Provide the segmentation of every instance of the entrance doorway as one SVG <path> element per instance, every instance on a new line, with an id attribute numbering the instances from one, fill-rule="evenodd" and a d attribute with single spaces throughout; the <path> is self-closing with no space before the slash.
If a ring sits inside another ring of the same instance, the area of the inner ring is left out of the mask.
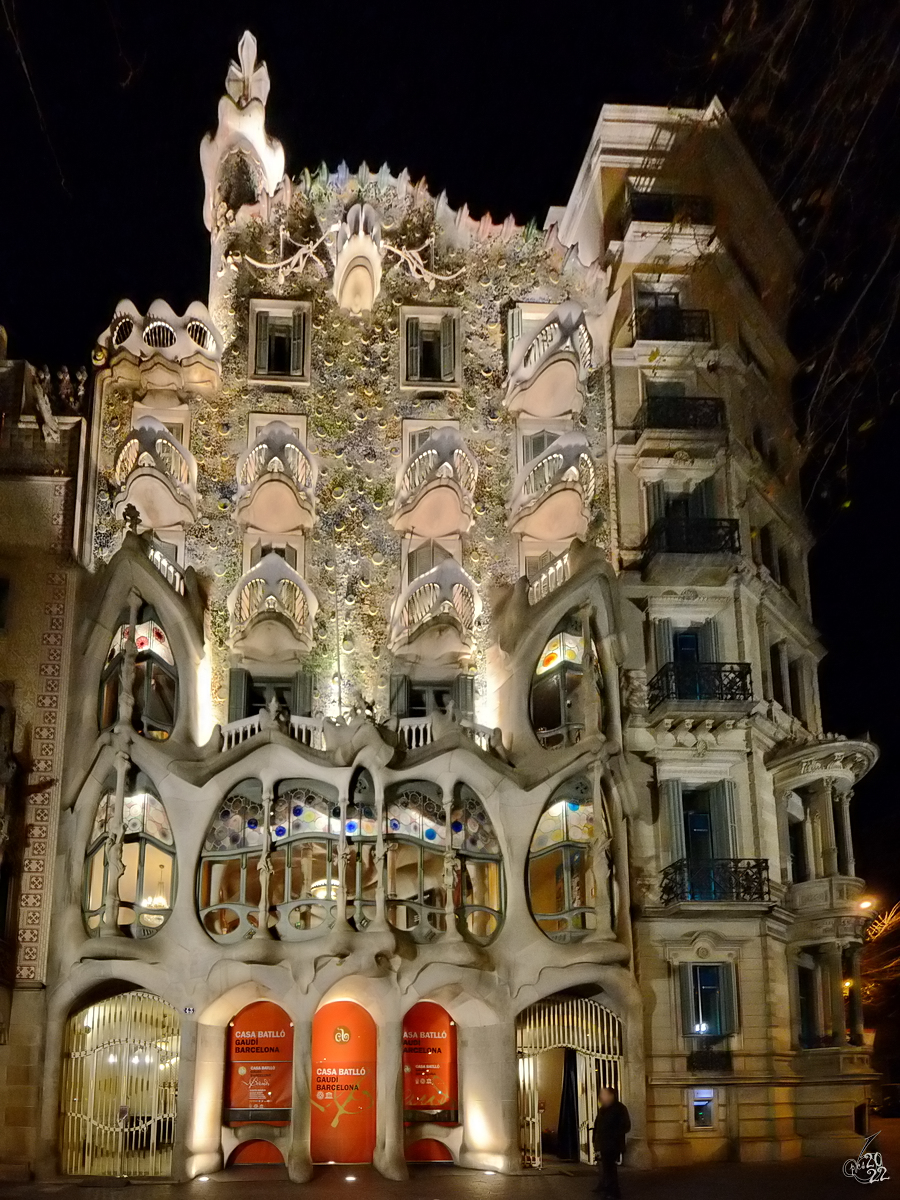
<path id="1" fill-rule="evenodd" d="M 180 1052 L 180 1018 L 176 1009 L 151 993 L 132 991 L 92 1003 L 70 1017 L 65 1027 L 61 1092 L 61 1155 L 63 1172 L 70 1175 L 119 1176 L 165 1176 L 171 1174 L 175 1126 L 178 1064 Z"/>
<path id="2" fill-rule="evenodd" d="M 374 1152 L 376 1128 L 377 1032 L 374 1020 L 363 1007 L 353 1001 L 335 1001 L 320 1008 L 314 1016 L 312 1034 L 311 1153 L 313 1163 L 371 1164 Z"/>
<path id="3" fill-rule="evenodd" d="M 615 1014 L 594 1001 L 572 996 L 557 996 L 535 1004 L 518 1016 L 516 1025 L 519 1086 L 520 1146 L 525 1166 L 541 1167 L 544 1153 L 589 1164 L 593 1158 L 591 1140 L 600 1086 L 620 1087 L 622 1056 L 622 1023 Z"/>

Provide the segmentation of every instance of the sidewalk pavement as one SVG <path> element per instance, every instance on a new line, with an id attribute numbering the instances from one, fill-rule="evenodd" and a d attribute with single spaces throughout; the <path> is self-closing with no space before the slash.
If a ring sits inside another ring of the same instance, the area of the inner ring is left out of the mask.
<path id="1" fill-rule="evenodd" d="M 542 1170 L 511 1177 L 438 1165 L 411 1165 L 408 1182 L 386 1181 L 370 1167 L 318 1167 L 314 1179 L 305 1185 L 292 1184 L 280 1168 L 244 1168 L 181 1184 L 138 1182 L 123 1187 L 111 1180 L 105 1185 L 50 1182 L 0 1185 L 1 1200 L 29 1200 L 46 1195 L 57 1200 L 257 1200 L 285 1200 L 304 1196 L 312 1200 L 582 1200 L 591 1200 L 597 1175 L 590 1167 L 560 1163 Z M 804 1159 L 783 1163 L 749 1164 L 727 1162 L 649 1171 L 619 1170 L 623 1200 L 868 1200 L 900 1200 L 900 1120 L 873 1120 L 872 1132 L 881 1129 L 881 1138 L 872 1148 L 880 1148 L 889 1179 L 860 1190 L 861 1184 L 843 1174 L 842 1159 Z"/>

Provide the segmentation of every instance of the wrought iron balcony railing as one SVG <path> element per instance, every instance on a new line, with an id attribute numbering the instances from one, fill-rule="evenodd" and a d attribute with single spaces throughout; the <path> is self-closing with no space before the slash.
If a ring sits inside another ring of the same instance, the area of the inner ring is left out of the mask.
<path id="1" fill-rule="evenodd" d="M 450 523 L 453 532 L 465 531 L 471 518 L 472 501 L 478 474 L 477 462 L 457 429 L 447 427 L 433 429 L 427 440 L 409 457 L 404 466 L 395 502 L 395 519 L 411 512 L 425 492 L 432 487 L 452 487 L 457 493 L 456 505 L 460 513 L 455 520 L 445 511 L 445 504 L 432 517 L 440 526 L 442 518 Z M 447 535 L 448 529 L 442 527 L 434 531 L 433 536 Z"/>
<path id="2" fill-rule="evenodd" d="M 633 221 L 681 226 L 694 225 L 713 225 L 713 207 L 710 199 L 704 196 L 659 192 L 645 192 L 633 190 L 628 193 L 624 217 L 626 229 Z"/>
<path id="3" fill-rule="evenodd" d="M 596 473 L 587 438 L 580 430 L 563 434 L 521 470 L 514 484 L 510 521 L 511 528 L 516 532 L 532 532 L 522 524 L 552 494 L 563 489 L 570 489 L 578 493 L 581 516 L 574 516 L 567 510 L 567 520 L 578 527 L 557 529 L 559 538 L 583 536 L 582 525 L 586 524 L 586 512 L 593 498 L 596 482 Z"/>
<path id="4" fill-rule="evenodd" d="M 463 641 L 470 642 L 478 609 L 477 593 L 474 582 L 458 563 L 452 560 L 447 560 L 414 580 L 402 593 L 395 604 L 391 625 L 391 647 L 411 639 L 426 625 L 433 621 L 450 621 L 457 626 Z"/>
<path id="5" fill-rule="evenodd" d="M 733 1071 L 733 1058 L 731 1050 L 725 1049 L 700 1048 L 689 1052 L 687 1056 L 687 1069 L 691 1072 L 709 1072 L 728 1073 Z"/>
<path id="6" fill-rule="evenodd" d="M 317 609 L 317 601 L 303 579 L 283 558 L 273 552 L 261 559 L 257 566 L 243 576 L 229 598 L 233 634 L 240 635 L 259 617 L 281 617 L 292 626 L 299 641 L 307 645 L 312 643 L 312 625 Z"/>
<path id="7" fill-rule="evenodd" d="M 695 518 L 665 517 L 653 524 L 645 543 L 646 554 L 740 554 L 739 523 L 736 519 L 699 517 Z"/>
<path id="8" fill-rule="evenodd" d="M 712 901 L 757 902 L 770 900 L 768 859 L 710 859 L 693 861 L 685 858 L 672 863 L 662 871 L 660 879 L 660 898 L 663 906 L 685 901 Z"/>
<path id="9" fill-rule="evenodd" d="M 239 492 L 245 492 L 267 473 L 287 474 L 299 490 L 311 493 L 315 487 L 316 469 L 305 447 L 292 429 L 283 422 L 274 421 L 260 430 L 255 444 L 241 456 L 237 469 Z"/>
<path id="10" fill-rule="evenodd" d="M 674 396 L 647 396 L 635 420 L 635 429 L 639 434 L 647 430 L 698 430 L 723 429 L 725 425 L 725 412 L 724 403 L 719 397 Z"/>
<path id="11" fill-rule="evenodd" d="M 674 306 L 665 307 L 637 308 L 633 315 L 633 333 L 636 341 L 663 341 L 708 343 L 712 341 L 710 314 L 706 309 L 684 309 Z"/>
<path id="12" fill-rule="evenodd" d="M 664 701 L 695 701 L 738 703 L 749 703 L 752 699 L 751 672 L 750 663 L 688 662 L 669 662 L 655 675 L 648 685 L 648 705 L 651 710 Z"/>
<path id="13" fill-rule="evenodd" d="M 580 389 L 591 368 L 594 348 L 583 309 L 574 301 L 565 301 L 552 312 L 542 326 L 531 337 L 521 336 L 511 348 L 510 365 L 505 403 L 513 411 L 526 411 L 535 416 L 552 416 L 581 409 Z M 553 377 L 548 393 L 530 401 L 524 399 L 521 393 L 528 392 L 547 368 L 564 363 L 569 364 L 563 372 L 549 372 Z"/>

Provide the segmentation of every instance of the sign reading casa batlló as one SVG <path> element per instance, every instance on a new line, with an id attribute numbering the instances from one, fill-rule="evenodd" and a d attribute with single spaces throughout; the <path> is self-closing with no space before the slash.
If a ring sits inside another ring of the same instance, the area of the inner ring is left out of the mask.
<path id="1" fill-rule="evenodd" d="M 229 1031 L 225 1122 L 231 1126 L 252 1124 L 287 1125 L 291 1120 L 292 1092 L 293 1024 L 279 1006 L 267 1001 L 260 1001 L 245 1007 L 230 1024 Z"/>
<path id="2" fill-rule="evenodd" d="M 417 1004 L 405 1015 L 403 1026 L 403 1057 L 404 1121 L 458 1124 L 457 1052 L 456 1026 L 444 1008 L 432 1002 L 423 1001 Z"/>
<path id="3" fill-rule="evenodd" d="M 311 1150 L 313 1162 L 358 1163 L 371 1162 L 375 1143 L 377 1037 L 375 1024 L 369 1013 L 358 1004 L 348 1001 L 335 1001 L 324 1006 L 315 1014 L 312 1041 Z"/>

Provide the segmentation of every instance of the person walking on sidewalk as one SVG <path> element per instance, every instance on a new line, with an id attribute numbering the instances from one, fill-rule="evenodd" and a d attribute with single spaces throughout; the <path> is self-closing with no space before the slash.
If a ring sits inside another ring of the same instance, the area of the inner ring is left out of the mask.
<path id="1" fill-rule="evenodd" d="M 620 1194 L 617 1170 L 617 1165 L 624 1152 L 627 1135 L 631 1127 L 630 1117 L 627 1107 L 618 1099 L 615 1087 L 601 1087 L 599 1094 L 600 1106 L 593 1126 L 593 1148 L 599 1160 L 600 1177 L 599 1184 L 594 1190 L 602 1193 L 611 1200 L 619 1200 Z"/>

